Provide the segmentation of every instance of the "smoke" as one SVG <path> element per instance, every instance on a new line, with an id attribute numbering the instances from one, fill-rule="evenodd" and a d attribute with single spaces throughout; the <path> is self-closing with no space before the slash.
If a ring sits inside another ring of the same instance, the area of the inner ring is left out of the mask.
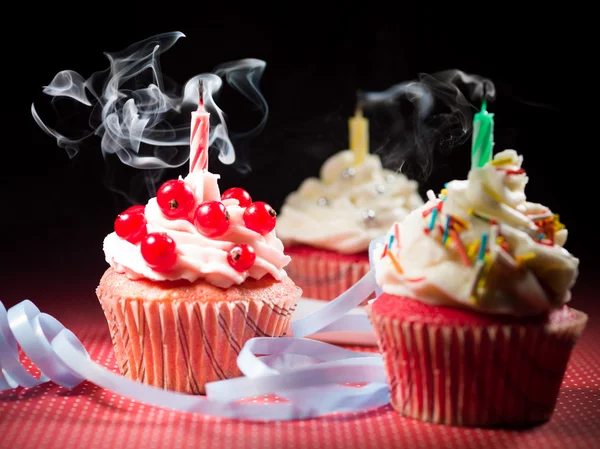
<path id="1" fill-rule="evenodd" d="M 373 137 L 376 142 L 376 152 L 380 154 L 386 167 L 399 167 L 412 171 L 411 175 L 424 182 L 431 174 L 435 150 L 447 151 L 466 142 L 471 135 L 473 115 L 480 107 L 482 98 L 492 101 L 495 97 L 495 86 L 490 80 L 477 75 L 467 74 L 459 70 L 447 70 L 431 74 L 420 74 L 417 80 L 401 83 L 380 92 L 366 92 L 359 94 L 359 102 L 372 119 Z"/>
<path id="2" fill-rule="evenodd" d="M 87 122 L 84 132 L 75 124 L 75 132 L 67 133 L 60 128 L 73 127 L 65 115 L 58 114 L 58 126 L 51 126 L 42 119 L 33 103 L 31 107 L 32 116 L 41 129 L 56 140 L 57 145 L 65 149 L 70 158 L 76 157 L 91 137 L 99 137 L 102 154 L 108 165 L 109 187 L 125 195 L 131 202 L 137 199 L 133 188 L 119 189 L 114 178 L 119 168 L 110 164 L 116 156 L 121 164 L 141 170 L 148 194 L 154 195 L 157 181 L 165 169 L 180 167 L 189 160 L 190 114 L 198 105 L 200 80 L 204 85 L 204 100 L 207 111 L 211 113 L 209 143 L 212 150 L 217 149 L 219 161 L 227 165 L 236 163 L 236 155 L 232 139 L 254 136 L 264 128 L 268 115 L 268 106 L 258 87 L 266 64 L 262 60 L 244 59 L 219 65 L 210 72 L 192 76 L 182 88 L 161 73 L 160 56 L 171 48 L 184 35 L 178 31 L 156 35 L 131 45 L 122 51 L 105 54 L 109 62 L 109 67 L 86 78 L 71 69 L 58 72 L 43 92 L 51 97 L 52 105 L 59 100 L 68 100 L 71 109 L 83 106 Z M 228 85 L 250 102 L 260 117 L 257 124 L 241 133 L 228 131 L 225 112 L 217 105 L 215 98 L 224 85 Z M 79 116 L 71 111 L 69 120 Z"/>

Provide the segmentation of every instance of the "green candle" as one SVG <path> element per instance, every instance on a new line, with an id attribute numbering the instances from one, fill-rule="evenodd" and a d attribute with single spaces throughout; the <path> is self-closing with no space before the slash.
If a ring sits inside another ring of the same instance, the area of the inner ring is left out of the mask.
<path id="1" fill-rule="evenodd" d="M 487 103 L 485 97 L 482 101 L 481 110 L 474 116 L 473 125 L 472 152 L 472 162 L 471 169 L 483 167 L 487 163 L 491 162 L 493 150 L 493 140 L 494 114 L 490 114 L 487 110 Z"/>

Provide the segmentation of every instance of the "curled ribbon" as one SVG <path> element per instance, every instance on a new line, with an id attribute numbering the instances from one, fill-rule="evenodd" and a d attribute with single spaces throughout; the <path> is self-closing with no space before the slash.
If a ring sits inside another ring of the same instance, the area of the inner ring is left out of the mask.
<path id="1" fill-rule="evenodd" d="M 304 337 L 327 331 L 363 331 L 371 329 L 368 317 L 346 314 L 377 289 L 373 268 L 359 282 L 320 310 L 305 318 L 292 322 L 293 337 L 273 338 L 260 337 L 249 339 L 242 349 L 236 361 L 244 377 L 211 382 L 206 385 L 206 397 L 178 393 L 143 384 L 114 373 L 92 361 L 83 345 L 74 334 L 53 317 L 40 311 L 30 300 L 24 300 L 7 310 L 0 301 L 0 391 L 21 387 L 30 388 L 51 381 L 65 388 L 73 388 L 85 380 L 135 401 L 183 412 L 200 413 L 212 416 L 256 420 L 287 420 L 311 418 L 338 412 L 356 412 L 388 404 L 389 396 L 381 355 L 352 351 Z M 287 402 L 259 404 L 239 401 L 246 397 L 275 394 Z M 19 346 L 42 373 L 39 378 L 32 376 L 19 362 Z M 369 251 L 373 263 L 373 248 L 382 239 L 372 242 Z M 344 385 L 348 383 L 365 383 L 361 388 Z"/>

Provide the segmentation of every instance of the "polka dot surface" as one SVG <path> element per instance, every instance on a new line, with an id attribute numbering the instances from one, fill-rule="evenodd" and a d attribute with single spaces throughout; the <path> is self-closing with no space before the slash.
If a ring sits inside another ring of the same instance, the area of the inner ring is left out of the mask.
<path id="1" fill-rule="evenodd" d="M 600 437 L 600 335 L 600 307 L 589 301 L 587 307 L 579 307 L 589 314 L 589 323 L 572 355 L 554 414 L 550 422 L 532 429 L 520 430 L 494 430 L 433 425 L 402 417 L 389 406 L 362 413 L 343 414 L 302 421 L 262 423 L 215 418 L 197 414 L 184 414 L 137 403 L 85 382 L 70 391 L 49 383 L 30 389 L 19 389 L 0 393 L 0 448 L 33 449 L 99 449 L 125 447 L 130 449 L 177 448 L 254 448 L 258 449 L 281 448 L 327 448 L 354 449 L 377 448 L 486 448 L 596 448 Z M 102 315 L 92 308 L 79 313 L 65 324 L 78 335 L 95 361 L 117 373 L 117 369 L 107 327 Z M 280 401 L 276 396 L 248 398 L 256 403 Z M 22 362 L 32 373 L 39 374 L 23 355 Z"/>

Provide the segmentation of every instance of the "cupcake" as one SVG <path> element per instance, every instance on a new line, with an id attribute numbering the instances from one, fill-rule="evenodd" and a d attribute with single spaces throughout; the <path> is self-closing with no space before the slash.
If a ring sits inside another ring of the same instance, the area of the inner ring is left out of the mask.
<path id="1" fill-rule="evenodd" d="M 275 212 L 265 203 L 252 201 L 247 192 L 234 188 L 220 194 L 217 175 L 202 170 L 193 172 L 183 179 L 168 181 L 145 206 L 134 206 L 117 217 L 114 231 L 104 239 L 104 252 L 109 266 L 96 291 L 108 322 L 118 364 L 123 375 L 151 385 L 175 391 L 196 394 L 205 393 L 205 383 L 241 375 L 235 360 L 245 342 L 254 337 L 278 337 L 284 334 L 301 291 L 288 277 L 284 268 L 290 261 L 281 241 L 275 234 Z"/>
<path id="2" fill-rule="evenodd" d="M 419 195 L 417 183 L 403 175 L 383 168 L 379 156 L 367 153 L 361 162 L 356 161 L 357 152 L 346 150 L 333 154 L 322 166 L 319 178 L 307 178 L 297 190 L 286 197 L 277 221 L 277 233 L 286 246 L 286 253 L 293 258 L 287 269 L 289 276 L 302 288 L 304 297 L 330 301 L 346 290 L 366 274 L 369 269 L 368 247 L 371 240 L 384 234 L 393 222 L 403 220 L 410 211 L 422 205 L 423 201 Z"/>
<path id="3" fill-rule="evenodd" d="M 522 157 L 512 150 L 499 152 L 490 162 L 470 170 L 467 181 L 450 181 L 438 196 L 428 191 L 429 201 L 398 224 L 391 227 L 375 266 L 377 283 L 383 292 L 367 308 L 383 357 L 393 407 L 403 415 L 435 423 L 469 426 L 525 426 L 545 422 L 551 417 L 570 354 L 587 321 L 586 314 L 569 307 L 570 291 L 577 278 L 579 261 L 564 248 L 568 233 L 558 216 L 542 205 L 526 201 L 525 187 L 529 179 L 522 167 Z"/>

